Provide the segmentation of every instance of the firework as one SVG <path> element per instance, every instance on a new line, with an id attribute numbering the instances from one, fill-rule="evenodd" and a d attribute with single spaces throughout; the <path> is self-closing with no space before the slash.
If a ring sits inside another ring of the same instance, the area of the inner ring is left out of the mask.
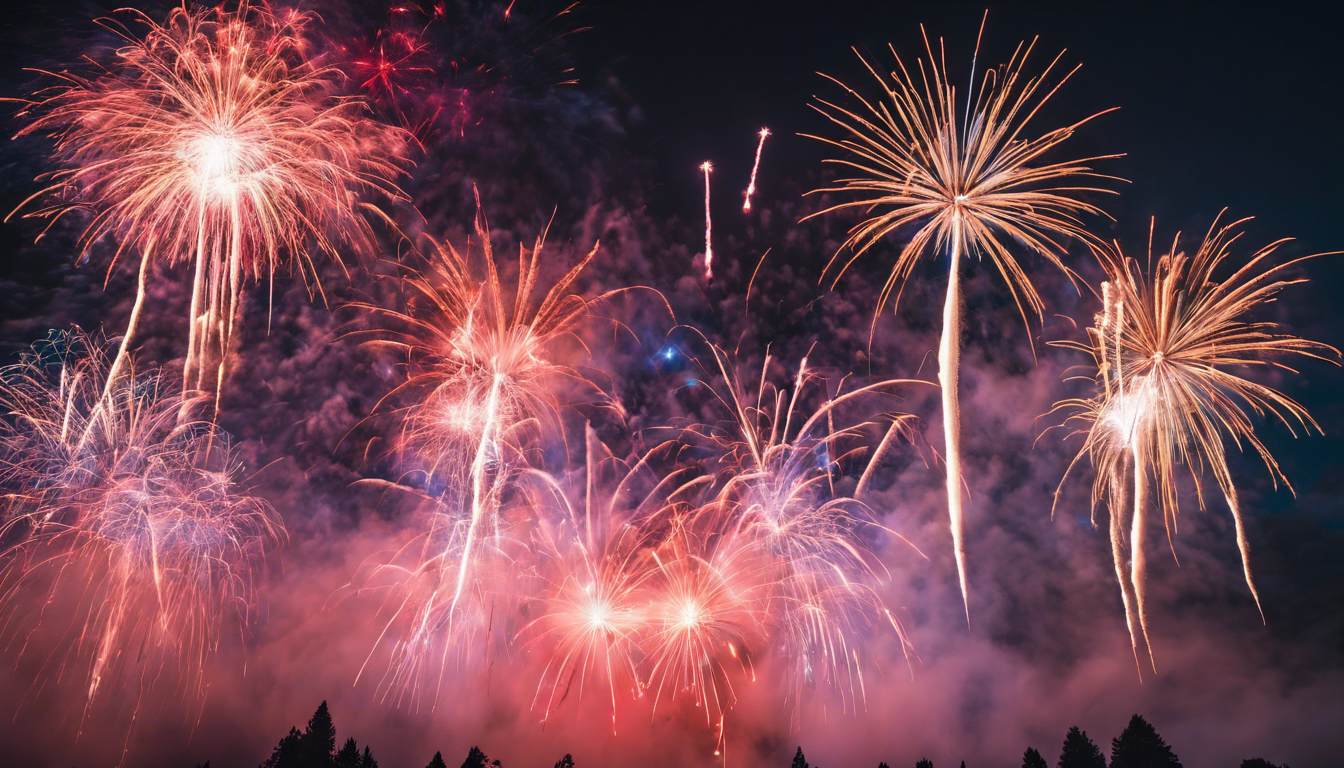
<path id="1" fill-rule="evenodd" d="M 751 207 L 751 198 L 755 192 L 757 172 L 764 143 L 770 132 L 768 128 L 762 128 L 759 133 L 759 141 L 755 156 L 748 186 L 744 194 L 745 198 L 743 208 L 744 211 L 750 211 Z"/>
<path id="2" fill-rule="evenodd" d="M 540 524 L 538 537 L 547 587 L 538 598 L 542 614 L 527 627 L 549 658 L 539 681 L 534 708 L 542 708 L 544 721 L 576 686 L 580 697 L 586 685 L 606 684 L 612 709 L 612 725 L 614 730 L 621 688 L 626 688 L 633 699 L 644 695 L 643 646 L 650 634 L 654 617 L 648 592 L 655 563 L 653 554 L 666 533 L 660 523 L 680 497 L 692 494 L 702 481 L 681 482 L 685 469 L 660 477 L 650 467 L 652 460 L 672 443 L 661 445 L 629 466 L 614 459 L 589 426 L 585 428 L 586 460 L 580 489 L 567 489 L 557 478 L 535 471 L 528 472 Z"/>
<path id="3" fill-rule="evenodd" d="M 1235 371 L 1242 366 L 1262 365 L 1295 372 L 1272 358 L 1293 354 L 1324 360 L 1339 353 L 1326 345 L 1279 333 L 1273 324 L 1246 319 L 1286 287 L 1304 281 L 1286 274 L 1307 257 L 1268 267 L 1268 259 L 1286 240 L 1263 246 L 1225 280 L 1214 276 L 1231 256 L 1245 219 L 1221 226 L 1217 218 L 1192 255 L 1181 250 L 1180 234 L 1147 273 L 1136 259 L 1125 257 L 1118 246 L 1098 252 L 1107 277 L 1102 290 L 1103 310 L 1089 330 L 1090 343 L 1061 343 L 1092 353 L 1099 392 L 1090 399 L 1061 401 L 1054 410 L 1072 413 L 1065 422 L 1076 424 L 1087 437 L 1074 463 L 1087 454 L 1094 468 L 1093 507 L 1108 506 L 1113 557 L 1136 659 L 1144 652 L 1155 669 L 1145 610 L 1145 538 L 1154 495 L 1170 541 L 1178 512 L 1177 466 L 1208 466 L 1233 516 L 1245 580 L 1258 608 L 1260 602 L 1251 571 L 1243 515 L 1227 461 L 1225 440 L 1250 445 L 1264 462 L 1273 481 L 1291 487 L 1270 452 L 1256 435 L 1252 415 L 1270 414 L 1295 434 L 1320 429 L 1302 405 L 1275 389 L 1246 379 Z M 1192 472 L 1202 508 L 1203 493 L 1199 472 Z M 1130 568 L 1124 568 L 1126 527 Z"/>
<path id="4" fill-rule="evenodd" d="M 1013 240 L 1068 273 L 1061 259 L 1065 237 L 1093 241 L 1081 225 L 1079 216 L 1100 211 L 1081 197 L 1084 193 L 1105 191 L 1076 185 L 1078 177 L 1096 177 L 1088 163 L 1111 156 L 1047 163 L 1040 160 L 1095 116 L 1027 139 L 1024 134 L 1036 113 L 1078 68 L 1049 84 L 1062 52 L 1035 78 L 1023 75 L 1035 43 L 1019 45 L 1007 64 L 988 72 L 977 89 L 973 64 L 970 87 L 962 108 L 946 67 L 942 42 L 935 53 L 925 33 L 925 54 L 914 75 L 892 48 L 899 70 L 885 75 L 860 58 L 882 87 L 885 99 L 871 102 L 835 80 L 860 105 L 851 110 L 823 100 L 815 108 L 843 132 L 842 139 L 814 137 L 843 151 L 847 157 L 829 160 L 855 175 L 836 181 L 837 190 L 857 198 L 829 206 L 812 216 L 851 209 L 861 210 L 866 218 L 852 228 L 842 248 L 850 249 L 851 257 L 837 268 L 836 282 L 859 256 L 889 235 L 910 224 L 915 227 L 908 243 L 901 249 L 878 301 L 877 311 L 899 299 L 899 289 L 925 254 L 947 252 L 950 258 L 939 357 L 942 390 L 948 505 L 960 586 L 969 619 L 965 554 L 958 396 L 960 325 L 960 272 L 963 255 L 987 256 L 1004 278 L 1025 322 L 1028 307 L 1039 316 L 1044 304 L 1005 241 Z M 827 269 L 838 264 L 838 252 Z"/>
<path id="5" fill-rule="evenodd" d="M 270 280 L 285 265 L 315 280 L 318 254 L 335 258 L 342 243 L 359 249 L 374 238 L 369 217 L 389 220 L 363 196 L 403 197 L 394 183 L 403 136 L 368 119 L 361 101 L 336 95 L 339 72 L 310 61 L 303 33 L 310 14 L 271 11 L 244 3 L 236 11 L 175 9 L 162 26 L 140 13 L 134 18 L 146 28 L 140 36 L 118 21 L 101 22 L 126 41 L 113 64 L 91 78 L 61 73 L 59 85 L 41 93 L 21 114 L 31 120 L 21 133 L 53 132 L 56 158 L 63 169 L 53 174 L 51 185 L 29 199 L 46 198 L 50 202 L 26 215 L 56 221 L 69 211 L 88 211 L 92 217 L 79 243 L 85 254 L 106 235 L 119 242 L 110 270 L 127 251 L 140 253 L 137 299 L 108 383 L 115 383 L 144 304 L 146 279 L 154 265 L 194 264 L 185 379 L 187 387 L 204 388 L 210 361 L 217 358 L 214 387 L 221 385 L 244 282 Z"/>
<path id="6" fill-rule="evenodd" d="M 711 161 L 706 161 L 699 167 L 703 171 L 705 182 L 705 276 L 707 280 L 713 277 L 712 265 L 713 261 L 712 242 L 712 222 L 710 210 L 710 184 L 709 175 L 713 168 Z"/>
<path id="7" fill-rule="evenodd" d="M 104 343 L 77 330 L 54 336 L 0 373 L 0 484 L 5 490 L 0 538 L 6 542 L 0 573 L 4 610 L 17 618 L 34 592 L 47 591 L 42 615 L 72 612 L 54 640 L 39 641 L 39 626 L 30 627 L 22 644 L 31 650 L 47 645 L 47 663 L 57 669 L 87 667 L 87 705 L 117 679 L 134 679 L 142 692 L 166 672 L 176 672 L 184 694 L 204 694 L 204 660 L 216 649 L 225 619 L 233 614 L 246 623 L 255 597 L 255 569 L 268 549 L 284 540 L 283 525 L 264 501 L 238 493 L 235 478 L 240 468 L 223 435 L 194 416 L 201 399 L 184 399 L 161 372 L 138 374 L 128 365 L 109 383 L 112 364 Z"/>
<path id="8" fill-rule="evenodd" d="M 611 293 L 587 300 L 572 289 L 597 252 L 597 245 L 541 294 L 544 231 L 531 249 L 520 248 L 517 282 L 510 297 L 497 269 L 484 216 L 478 216 L 476 229 L 484 275 L 473 268 L 470 249 L 465 255 L 449 244 L 435 242 L 422 271 L 400 279 L 410 296 L 404 311 L 369 305 L 356 305 L 386 322 L 368 343 L 401 356 L 406 361 L 407 379 L 392 395 L 417 393 L 413 403 L 402 410 L 404 459 L 421 467 L 436 492 L 438 509 L 413 572 L 428 580 L 415 607 L 405 603 L 396 613 L 420 616 L 411 622 L 420 631 L 432 634 L 456 621 L 465 595 L 493 594 L 491 570 L 484 561 L 496 556 L 506 540 L 500 497 L 505 485 L 529 460 L 529 446 L 539 434 L 558 429 L 560 403 L 553 390 L 565 380 L 590 389 L 598 389 L 583 373 L 567 364 L 560 346 L 576 334 L 589 316 L 594 303 L 604 301 Z M 424 644 L 400 646 L 416 657 Z"/>
<path id="9" fill-rule="evenodd" d="M 715 367 L 726 385 L 725 392 L 714 391 L 716 398 L 733 416 L 726 426 L 693 428 L 692 432 L 715 443 L 721 453 L 718 490 L 701 515 L 711 519 L 718 543 L 712 560 L 721 572 L 746 575 L 745 581 L 758 585 L 751 594 L 759 602 L 761 618 L 786 661 L 795 669 L 795 697 L 802 686 L 826 685 L 841 696 L 846 707 L 856 710 L 862 705 L 863 680 L 857 644 L 878 621 L 892 626 L 904 649 L 910 648 L 904 631 L 872 586 L 885 572 L 865 544 L 875 533 L 892 533 L 877 523 L 871 510 L 862 500 L 875 469 L 895 444 L 912 436 L 913 417 L 899 413 L 887 413 L 836 429 L 836 417 L 867 400 L 894 395 L 894 391 L 916 381 L 886 380 L 843 391 L 843 381 L 834 388 L 802 359 L 791 391 L 770 385 L 767 374 L 774 360 L 767 356 L 753 400 L 732 372 L 729 358 L 714 347 Z M 836 491 L 836 483 L 850 465 L 859 471 L 852 497 Z M 808 411 L 806 405 L 819 399 L 821 404 Z M 875 448 L 867 437 L 879 433 Z"/>

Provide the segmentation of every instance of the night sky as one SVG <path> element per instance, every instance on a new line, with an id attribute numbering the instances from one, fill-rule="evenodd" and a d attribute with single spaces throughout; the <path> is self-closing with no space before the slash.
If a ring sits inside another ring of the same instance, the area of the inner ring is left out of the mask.
<path id="1" fill-rule="evenodd" d="M 1187 487 L 1173 556 L 1162 536 L 1150 546 L 1150 612 L 1158 674 L 1137 677 L 1101 514 L 1089 521 L 1090 473 L 1071 478 L 1052 519 L 1051 498 L 1078 444 L 1046 430 L 1051 403 L 1084 391 L 1064 376 L 1084 359 L 1049 342 L 1079 339 L 1100 304 L 1033 256 L 1024 258 L 1047 309 L 1025 329 L 995 272 L 968 264 L 962 382 L 969 508 L 970 626 L 966 624 L 945 520 L 938 399 L 931 388 L 910 391 L 898 406 L 920 418 L 920 437 L 883 468 L 875 485 L 880 521 L 928 556 L 886 540 L 872 545 L 887 572 L 881 594 L 909 631 L 915 655 L 908 663 L 893 636 L 874 632 L 865 706 L 851 712 L 819 687 L 783 705 L 764 664 L 760 683 L 741 685 L 727 724 L 727 765 L 786 765 L 799 744 L 816 766 L 1011 764 L 1031 745 L 1053 765 L 1066 729 L 1078 724 L 1106 751 L 1134 712 L 1148 718 L 1189 768 L 1232 766 L 1254 756 L 1300 768 L 1335 764 L 1344 747 L 1344 405 L 1338 395 L 1344 371 L 1328 362 L 1302 361 L 1299 376 L 1251 372 L 1307 406 L 1325 432 L 1295 439 L 1277 422 L 1256 426 L 1297 493 L 1274 487 L 1259 460 L 1232 452 L 1266 623 L 1245 589 L 1229 514 L 1215 492 L 1201 508 Z M 414 203 L 392 212 L 406 232 L 466 241 L 478 191 L 502 262 L 551 220 L 552 274 L 603 241 L 581 293 L 641 285 L 661 290 L 680 322 L 738 354 L 748 381 L 768 349 L 789 373 L 802 355 L 834 374 L 933 380 L 946 259 L 928 257 L 901 302 L 868 333 L 878 289 L 902 239 L 876 246 L 832 291 L 820 274 L 853 220 L 833 216 L 800 223 L 822 200 L 801 195 L 831 180 L 821 143 L 799 135 L 829 131 L 809 102 L 844 95 L 820 71 L 871 95 L 876 91 L 850 46 L 887 65 L 887 42 L 910 59 L 923 52 L 919 25 L 946 43 L 949 69 L 965 77 L 985 5 L 953 3 L 583 3 L 549 22 L 566 4 L 519 1 L 504 25 L 501 4 L 461 0 L 431 43 L 461 66 L 429 86 L 474 94 L 470 115 L 427 136 L 403 185 Z M 395 366 L 348 335 L 366 322 L 350 304 L 402 302 L 388 264 L 351 256 L 349 277 L 333 264 L 320 268 L 325 305 L 284 272 L 269 308 L 265 286 L 249 291 L 233 374 L 221 400 L 219 425 L 234 437 L 250 487 L 282 516 L 290 541 L 268 558 L 253 625 L 229 628 L 207 667 L 208 695 L 181 700 L 165 684 L 138 698 L 133 685 L 85 706 L 80 671 L 59 674 L 20 648 L 36 597 L 11 598 L 0 638 L 0 763 L 29 766 L 116 765 L 172 765 L 253 766 L 326 699 L 339 735 L 370 745 L 382 766 L 418 767 L 440 749 L 451 766 L 474 744 L 507 766 L 548 765 L 571 752 L 577 765 L 718 765 L 702 713 L 682 704 L 653 712 L 641 701 L 623 711 L 614 735 L 601 694 L 567 702 L 543 727 L 533 706 L 538 663 L 522 645 L 452 667 L 439 700 L 398 705 L 356 674 L 374 646 L 380 603 L 350 589 L 370 562 L 414 537 L 425 512 L 357 481 L 398 479 L 400 467 L 379 452 L 399 431 L 374 405 L 399 382 Z M 1240 253 L 1287 236 L 1282 258 L 1344 249 L 1337 55 L 1344 38 L 1334 15 L 1319 5 L 991 4 L 980 62 L 1001 63 L 1019 41 L 1038 36 L 1037 66 L 1066 48 L 1061 65 L 1083 64 L 1038 119 L 1058 124 L 1117 106 L 1066 143 L 1068 155 L 1125 154 L 1100 166 L 1120 194 L 1095 199 L 1115 220 L 1089 219 L 1091 232 L 1141 254 L 1154 216 L 1158 242 L 1203 234 L 1213 220 L 1251 217 Z M 7 364 L 50 331 L 75 325 L 121 334 L 134 296 L 134 269 L 120 266 L 104 287 L 110 244 L 75 265 L 73 223 L 34 243 L 40 225 L 15 218 L 0 227 L 0 360 Z M 589 346 L 585 368 L 609 374 L 624 422 L 578 408 L 564 426 L 571 443 L 586 418 L 618 457 L 636 450 L 658 426 L 723 417 L 693 388 L 695 341 L 632 292 L 607 309 L 630 333 Z M 43 81 L 24 70 L 72 67 L 86 50 L 105 54 L 112 40 L 91 21 L 124 3 L 73 3 L 23 8 L 0 31 L 0 97 L 24 97 Z M 1325 255 L 1293 273 L 1311 280 L 1289 288 L 1262 318 L 1298 335 L 1344 349 L 1339 299 L 1344 256 Z M 138 347 L 146 362 L 181 363 L 189 279 L 180 267 L 156 282 Z M 0 202 L 7 212 L 38 190 L 51 142 L 26 136 L 0 149 Z M 322 0 L 316 47 L 326 55 L 381 24 L 383 6 Z M 703 278 L 703 160 L 712 160 L 716 280 Z M 751 216 L 739 209 L 761 126 L 769 126 Z M 1101 279 L 1092 257 L 1074 247 L 1067 262 L 1088 282 Z M 0 104 L 0 129 L 17 133 L 16 105 Z M 747 282 L 766 249 L 771 251 L 746 303 Z M 136 5 L 158 18 L 170 4 Z"/>

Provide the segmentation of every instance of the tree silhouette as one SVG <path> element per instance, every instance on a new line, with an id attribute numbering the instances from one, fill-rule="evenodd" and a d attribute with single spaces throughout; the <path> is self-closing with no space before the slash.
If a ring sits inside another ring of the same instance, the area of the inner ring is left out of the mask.
<path id="1" fill-rule="evenodd" d="M 336 754 L 334 758 L 334 765 L 338 768 L 361 768 L 361 756 L 356 742 L 354 738 L 348 738 L 343 747 Z"/>
<path id="2" fill-rule="evenodd" d="M 884 762 L 880 762 L 878 768 L 889 768 L 888 764 Z"/>
<path id="3" fill-rule="evenodd" d="M 1135 713 L 1123 732 L 1112 741 L 1111 768 L 1181 768 L 1181 764 L 1172 750 L 1145 719 Z"/>
<path id="4" fill-rule="evenodd" d="M 1040 753 L 1033 748 L 1028 747 L 1023 754 L 1022 768 L 1048 768 L 1048 764 Z"/>
<path id="5" fill-rule="evenodd" d="M 1075 726 L 1070 728 L 1066 736 L 1058 764 L 1058 768 L 1107 768 L 1106 759 L 1094 742 L 1089 739 L 1085 732 Z"/>
<path id="6" fill-rule="evenodd" d="M 932 762 L 926 758 L 925 758 L 918 761 L 915 768 L 933 768 Z"/>
<path id="7" fill-rule="evenodd" d="M 336 734 L 333 722 L 328 709 L 327 703 L 324 699 L 315 711 L 303 735 L 300 750 L 301 768 L 327 768 L 333 765 L 333 759 L 336 748 Z"/>
<path id="8" fill-rule="evenodd" d="M 470 750 L 466 760 L 463 764 L 461 768 L 487 768 L 492 765 L 498 768 L 502 763 L 498 760 L 490 761 L 488 757 L 477 747 L 473 746 Z M 440 768 L 436 765 L 431 763 L 430 768 Z"/>
<path id="9" fill-rule="evenodd" d="M 1240 768 L 1290 768 L 1286 765 L 1281 766 L 1271 763 L 1263 758 L 1253 758 L 1244 760 L 1241 764 Z"/>
<path id="10" fill-rule="evenodd" d="M 437 752 L 425 768 L 446 768 L 446 765 L 442 757 L 441 752 Z M 479 751 L 474 746 L 471 751 L 475 753 Z"/>
<path id="11" fill-rule="evenodd" d="M 799 746 L 793 759 L 791 766 L 791 768 L 809 768 L 809 765 L 806 760 L 803 752 L 800 746 Z"/>
<path id="12" fill-rule="evenodd" d="M 301 768 L 301 752 L 303 735 L 296 727 L 291 727 L 290 732 L 279 741 L 270 758 L 262 764 L 262 768 Z"/>
<path id="13" fill-rule="evenodd" d="M 379 768 L 367 745 L 361 756 L 356 740 L 349 737 L 338 754 L 336 750 L 336 731 L 327 704 L 324 700 L 317 708 L 304 731 L 292 727 L 287 735 L 281 739 L 268 759 L 259 768 Z"/>
<path id="14" fill-rule="evenodd" d="M 571 754 L 566 754 L 562 759 L 555 764 L 554 768 L 574 768 L 575 764 Z"/>

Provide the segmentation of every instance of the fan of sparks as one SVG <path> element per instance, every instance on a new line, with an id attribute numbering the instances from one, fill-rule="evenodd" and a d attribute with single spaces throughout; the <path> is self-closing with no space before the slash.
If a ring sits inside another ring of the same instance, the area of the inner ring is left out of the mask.
<path id="1" fill-rule="evenodd" d="M 844 152 L 841 158 L 828 160 L 853 175 L 836 180 L 834 190 L 854 198 L 826 207 L 812 217 L 856 208 L 862 215 L 843 245 L 851 255 L 835 270 L 837 282 L 854 261 L 887 237 L 909 227 L 909 240 L 901 247 L 879 297 L 873 323 L 885 304 L 899 298 L 901 286 L 913 275 L 915 266 L 928 254 L 950 253 L 939 357 L 939 377 L 942 387 L 948 509 L 960 586 L 969 622 L 960 441 L 959 376 L 961 322 L 960 273 L 962 256 L 988 258 L 1003 277 L 1025 322 L 1028 308 L 1038 316 L 1045 306 L 1014 252 L 1002 242 L 1009 238 L 1067 273 L 1062 257 L 1068 238 L 1094 242 L 1079 217 L 1100 212 L 1084 195 L 1102 190 L 1080 185 L 1081 179 L 1098 178 L 1089 165 L 1110 156 L 1058 161 L 1042 160 L 1099 113 L 1071 125 L 1032 135 L 1032 119 L 1078 68 L 1051 82 L 1063 52 L 1034 77 L 1024 72 L 1036 44 L 1020 44 L 1005 65 L 988 71 L 977 89 L 973 62 L 968 93 L 960 99 L 948 72 L 942 40 L 936 53 L 924 34 L 925 58 L 917 59 L 917 70 L 910 70 L 892 47 L 898 70 L 884 74 L 860 57 L 882 88 L 883 100 L 869 100 L 835 80 L 858 104 L 850 109 L 821 99 L 815 108 L 842 132 L 839 139 L 814 137 Z M 837 251 L 827 270 L 841 260 Z"/>
<path id="2" fill-rule="evenodd" d="M 1093 507 L 1104 504 L 1109 514 L 1112 555 L 1137 663 L 1145 654 L 1155 670 L 1145 605 L 1146 553 L 1149 514 L 1159 508 L 1169 542 L 1176 528 L 1179 497 L 1178 469 L 1189 467 L 1201 508 L 1204 502 L 1202 469 L 1207 466 L 1232 515 L 1246 583 L 1258 607 L 1261 603 L 1252 575 L 1246 526 L 1228 462 L 1226 441 L 1250 446 L 1264 462 L 1274 482 L 1288 484 L 1272 454 L 1256 434 L 1253 417 L 1270 415 L 1295 434 L 1320 429 L 1302 405 L 1278 390 L 1240 375 L 1247 366 L 1265 366 L 1295 372 L 1274 358 L 1295 355 L 1324 359 L 1339 356 L 1332 347 L 1278 332 L 1273 323 L 1250 319 L 1285 288 L 1305 279 L 1290 277 L 1293 269 L 1311 256 L 1271 265 L 1270 258 L 1285 241 L 1276 241 L 1256 251 L 1227 277 L 1217 277 L 1234 252 L 1244 220 L 1220 226 L 1217 219 L 1191 254 L 1182 250 L 1179 233 L 1153 267 L 1150 245 L 1147 272 L 1117 246 L 1099 252 L 1108 279 L 1102 286 L 1103 311 L 1088 332 L 1090 344 L 1060 343 L 1092 354 L 1099 391 L 1092 398 L 1063 401 L 1055 406 L 1087 437 L 1074 463 L 1086 455 L 1094 468 Z"/>

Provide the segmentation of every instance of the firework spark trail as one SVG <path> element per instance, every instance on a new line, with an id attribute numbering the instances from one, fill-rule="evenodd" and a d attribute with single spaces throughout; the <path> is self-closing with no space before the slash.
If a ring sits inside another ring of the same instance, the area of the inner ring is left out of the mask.
<path id="1" fill-rule="evenodd" d="M 966 96 L 964 114 L 958 114 L 958 97 L 947 70 L 942 42 L 937 53 L 924 34 L 925 57 L 918 59 L 914 75 L 895 52 L 897 70 L 886 76 L 859 57 L 883 89 L 885 100 L 873 103 L 831 77 L 860 106 L 850 109 L 819 99 L 815 108 L 842 131 L 841 139 L 813 137 L 845 152 L 845 157 L 827 160 L 855 173 L 816 193 L 836 191 L 855 193 L 859 198 L 828 206 L 813 217 L 856 208 L 865 218 L 852 227 L 843 246 L 852 253 L 837 269 L 832 288 L 854 262 L 877 243 L 910 223 L 918 226 L 901 249 L 878 301 L 872 325 L 888 302 L 899 302 L 899 290 L 926 252 L 950 252 L 949 275 L 939 352 L 949 515 L 960 586 L 969 622 L 961 467 L 958 389 L 961 261 L 970 254 L 989 258 L 1004 278 L 1025 323 L 1028 307 L 1039 316 L 1044 305 L 1018 260 L 1002 241 L 1014 241 L 1071 275 L 1061 258 L 1068 237 L 1096 243 L 1081 225 L 1080 215 L 1102 212 L 1081 196 L 1106 190 L 1075 186 L 1075 177 L 1103 178 L 1092 172 L 1088 163 L 1116 156 L 1093 157 L 1074 161 L 1038 163 L 1039 158 L 1069 138 L 1077 128 L 1104 112 L 1029 140 L 1021 137 L 1034 115 L 1078 68 L 1048 86 L 1048 79 L 1061 58 L 1056 56 L 1039 76 L 1027 78 L 1022 74 L 1035 43 L 1019 45 L 1007 64 L 991 71 Z M 830 271 L 841 258 L 838 251 L 826 268 Z"/>
<path id="2" fill-rule="evenodd" d="M 705 184 L 705 276 L 706 280 L 712 279 L 713 275 L 712 228 L 712 222 L 710 208 L 710 181 L 709 177 L 713 167 L 711 161 L 705 161 L 700 167 L 704 174 Z"/>
<path id="3" fill-rule="evenodd" d="M 1285 241 L 1281 239 L 1258 250 L 1226 280 L 1213 277 L 1231 255 L 1245 219 L 1221 226 L 1217 218 L 1192 255 L 1182 251 L 1179 232 L 1154 267 L 1150 246 L 1146 272 L 1138 260 L 1124 256 L 1118 245 L 1097 252 L 1108 279 L 1102 289 L 1103 310 L 1089 331 L 1089 343 L 1058 342 L 1062 346 L 1088 352 L 1093 358 L 1099 390 L 1095 397 L 1060 401 L 1051 412 L 1069 413 L 1064 422 L 1086 437 L 1069 470 L 1087 455 L 1094 469 L 1093 509 L 1104 503 L 1111 517 L 1112 553 L 1137 661 L 1144 651 L 1155 670 L 1145 604 L 1146 561 L 1145 530 L 1153 498 L 1161 511 L 1170 544 L 1178 510 L 1177 466 L 1209 468 L 1233 516 L 1246 585 L 1263 617 L 1249 562 L 1249 545 L 1226 454 L 1225 438 L 1250 445 L 1265 464 L 1274 483 L 1292 488 L 1267 448 L 1256 435 L 1250 413 L 1273 416 L 1294 434 L 1320 429 L 1302 405 L 1277 390 L 1242 377 L 1229 368 L 1258 365 L 1296 372 L 1271 358 L 1292 354 L 1326 361 L 1340 353 L 1327 345 L 1276 332 L 1274 324 L 1245 319 L 1274 299 L 1283 288 L 1305 281 L 1285 273 L 1313 255 L 1267 267 L 1267 260 Z M 1129 513 L 1129 573 L 1124 573 L 1124 514 Z M 1192 472 L 1199 501 L 1203 507 L 1202 472 Z"/>
<path id="4" fill-rule="evenodd" d="M 48 229 L 69 211 L 87 210 L 93 215 L 79 242 L 84 255 L 106 235 L 118 241 L 109 271 L 126 251 L 140 251 L 137 300 L 108 382 L 116 382 L 144 304 L 146 277 L 152 266 L 194 263 L 185 384 L 199 390 L 210 383 L 206 368 L 215 359 L 214 386 L 222 381 L 245 281 L 271 280 L 284 264 L 316 281 L 315 253 L 339 260 L 338 247 L 345 243 L 358 250 L 374 241 L 370 218 L 392 222 L 363 196 L 406 199 L 396 186 L 404 134 L 368 119 L 362 101 L 335 95 L 341 73 L 310 61 L 303 33 L 312 15 L 293 12 L 279 14 L 244 3 L 236 10 L 175 8 L 162 26 L 140 13 L 134 18 L 146 28 L 141 36 L 113 19 L 100 22 L 126 41 L 115 62 L 90 79 L 67 73 L 52 75 L 62 83 L 39 94 L 20 114 L 30 121 L 20 134 L 50 132 L 56 137 L 55 158 L 63 168 L 52 175 L 53 183 L 20 206 L 42 197 L 51 201 L 24 216 L 49 219 Z"/>
<path id="5" fill-rule="evenodd" d="M 755 192 L 757 173 L 764 143 L 770 132 L 768 128 L 762 128 L 759 133 L 759 141 L 752 168 L 749 184 L 744 194 L 745 198 L 743 208 L 744 212 L 751 210 L 751 198 Z"/>
<path id="6" fill-rule="evenodd" d="M 83 666 L 88 669 L 85 712 L 115 681 L 136 682 L 139 697 L 164 673 L 173 670 L 183 695 L 204 695 L 204 662 L 216 650 L 225 620 L 234 613 L 245 623 L 255 599 L 255 571 L 266 551 L 284 541 L 283 525 L 264 501 L 238 493 L 235 477 L 241 467 L 222 434 L 203 421 L 183 416 L 200 410 L 201 398 L 185 399 L 159 371 L 137 375 L 129 363 L 108 383 L 113 366 L 104 342 L 76 330 L 55 336 L 0 373 L 0 486 L 5 489 L 0 535 L 8 544 L 0 557 L 0 606 L 16 626 L 26 625 L 20 616 L 33 590 L 48 592 L 41 615 L 72 612 L 62 631 L 39 619 L 24 630 L 23 648 L 48 647 L 47 664 Z"/>

